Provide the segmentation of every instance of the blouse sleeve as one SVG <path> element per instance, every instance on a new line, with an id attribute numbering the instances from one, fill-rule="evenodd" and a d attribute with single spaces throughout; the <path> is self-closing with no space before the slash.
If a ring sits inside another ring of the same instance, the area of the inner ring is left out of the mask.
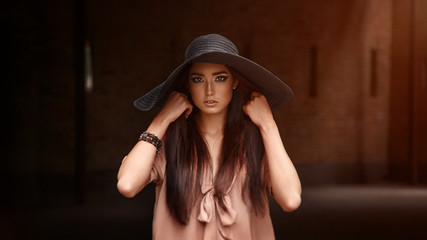
<path id="1" fill-rule="evenodd" d="M 156 185 L 161 184 L 164 178 L 165 174 L 166 164 L 166 160 L 165 155 L 164 148 L 165 147 L 161 148 L 159 152 L 156 156 L 154 160 L 152 169 L 151 171 L 150 182 L 154 182 Z"/>
<path id="2" fill-rule="evenodd" d="M 161 148 L 160 152 L 157 154 L 154 160 L 150 174 L 150 183 L 153 182 L 157 185 L 161 183 L 162 183 L 163 179 L 164 179 L 166 164 L 165 154 L 163 148 Z M 125 156 L 122 161 L 123 162 L 126 160 L 127 156 Z"/>

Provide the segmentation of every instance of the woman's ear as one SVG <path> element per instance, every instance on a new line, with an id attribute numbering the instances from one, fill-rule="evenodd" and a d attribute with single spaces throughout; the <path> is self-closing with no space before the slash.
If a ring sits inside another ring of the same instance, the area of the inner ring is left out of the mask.
<path id="1" fill-rule="evenodd" d="M 235 90 L 237 88 L 238 84 L 238 80 L 236 79 L 234 79 L 233 86 L 233 90 Z"/>

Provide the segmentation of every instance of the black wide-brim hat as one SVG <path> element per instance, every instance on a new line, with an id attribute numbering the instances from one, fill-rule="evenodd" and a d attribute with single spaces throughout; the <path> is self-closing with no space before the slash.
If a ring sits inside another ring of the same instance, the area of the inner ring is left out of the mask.
<path id="1" fill-rule="evenodd" d="M 172 72 L 166 80 L 141 97 L 134 101 L 134 106 L 140 110 L 144 111 L 148 111 L 154 106 L 163 103 L 169 92 L 172 85 L 180 75 L 185 68 L 195 62 L 201 62 L 219 64 L 225 65 L 233 68 L 258 87 L 260 91 L 266 98 L 272 110 L 276 110 L 288 102 L 293 96 L 292 90 L 288 86 L 272 73 L 256 63 L 239 55 L 237 48 L 229 39 L 217 34 L 209 34 L 194 39 L 187 48 L 185 54 L 185 61 Z"/>

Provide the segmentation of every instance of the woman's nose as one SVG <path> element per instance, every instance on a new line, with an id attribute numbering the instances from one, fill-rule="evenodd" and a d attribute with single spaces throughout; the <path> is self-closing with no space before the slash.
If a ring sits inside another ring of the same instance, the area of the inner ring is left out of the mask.
<path id="1" fill-rule="evenodd" d="M 212 82 L 208 81 L 206 85 L 206 95 L 213 95 L 214 93 L 214 87 Z"/>

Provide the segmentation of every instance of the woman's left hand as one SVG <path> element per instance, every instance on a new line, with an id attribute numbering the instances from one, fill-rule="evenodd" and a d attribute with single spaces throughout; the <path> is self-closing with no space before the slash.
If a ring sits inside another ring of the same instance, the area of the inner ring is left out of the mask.
<path id="1" fill-rule="evenodd" d="M 262 124 L 265 124 L 270 123 L 274 120 L 271 109 L 269 105 L 265 96 L 258 92 L 252 92 L 251 96 L 251 100 L 246 103 L 243 107 L 243 111 L 248 115 L 253 123 L 260 128 L 261 128 Z"/>

